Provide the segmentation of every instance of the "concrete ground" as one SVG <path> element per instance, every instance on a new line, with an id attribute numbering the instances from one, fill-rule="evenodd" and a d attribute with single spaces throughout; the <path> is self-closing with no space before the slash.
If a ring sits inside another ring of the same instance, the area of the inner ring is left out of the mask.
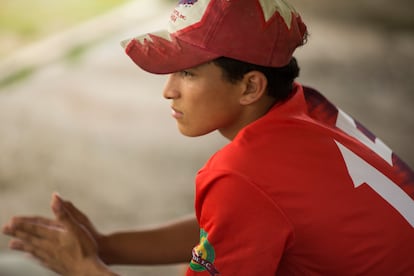
<path id="1" fill-rule="evenodd" d="M 215 133 L 201 138 L 186 138 L 179 134 L 171 117 L 168 102 L 163 99 L 161 93 L 165 76 L 155 76 L 139 70 L 124 54 L 119 45 L 120 40 L 148 31 L 159 29 L 166 22 L 170 8 L 166 3 L 154 7 L 138 20 L 132 17 L 140 11 L 139 6 L 129 7 L 130 16 L 105 17 L 98 25 L 114 26 L 110 20 L 126 19 L 124 24 L 117 25 L 87 48 L 76 59 L 61 58 L 64 54 L 58 45 L 62 38 L 32 51 L 32 63 L 42 66 L 23 81 L 1 88 L 0 97 L 0 224 L 5 223 L 13 214 L 38 214 L 50 216 L 49 201 L 52 192 L 57 191 L 64 197 L 69 198 L 88 214 L 100 229 L 105 232 L 128 228 L 138 228 L 159 223 L 192 212 L 193 202 L 193 179 L 198 168 L 226 141 Z M 309 43 L 296 54 L 302 68 L 300 81 L 317 88 L 343 109 L 366 125 L 410 165 L 414 168 L 414 150 L 411 144 L 414 139 L 413 77 L 414 67 L 414 33 L 409 29 L 389 29 L 369 22 L 326 16 L 319 9 L 316 13 L 313 6 L 303 6 L 304 18 L 310 29 Z M 21 254 L 12 253 L 6 249 L 8 238 L 0 235 L 0 276 L 52 275 Z M 156 267 L 114 267 L 121 275 L 175 275 L 181 268 L 175 266 Z M 0 64 L 0 71 L 18 64 L 19 52 L 12 58 Z M 299 11 L 301 1 L 295 1 Z M 326 4 L 324 0 L 315 1 Z"/>

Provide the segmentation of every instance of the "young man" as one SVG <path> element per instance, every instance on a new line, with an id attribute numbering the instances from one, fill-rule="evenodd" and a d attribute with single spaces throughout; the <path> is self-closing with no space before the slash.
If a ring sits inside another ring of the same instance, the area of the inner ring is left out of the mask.
<path id="1" fill-rule="evenodd" d="M 196 1 L 180 1 L 170 17 L 170 30 L 138 37 L 125 43 L 126 51 L 136 64 L 149 72 L 170 75 L 164 90 L 164 97 L 171 101 L 172 114 L 181 133 L 187 136 L 199 136 L 217 130 L 231 142 L 213 156 L 199 172 L 196 178 L 195 217 L 190 217 L 155 229 L 101 235 L 87 217 L 69 202 L 54 194 L 51 208 L 57 217 L 53 220 L 37 217 L 15 217 L 2 230 L 13 238 L 10 248 L 29 252 L 49 268 L 63 275 L 113 275 L 107 264 L 152 264 L 189 262 L 188 275 L 414 275 L 414 173 L 378 139 L 350 117 L 330 103 L 319 93 L 294 82 L 299 70 L 292 53 L 306 40 L 306 27 L 295 10 L 283 0 L 200 0 Z"/>

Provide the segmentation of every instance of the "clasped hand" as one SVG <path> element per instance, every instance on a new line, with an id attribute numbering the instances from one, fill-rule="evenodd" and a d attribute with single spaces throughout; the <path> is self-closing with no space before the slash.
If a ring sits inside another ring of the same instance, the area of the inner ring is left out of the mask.
<path id="1" fill-rule="evenodd" d="M 98 248 L 97 241 L 100 235 L 95 229 L 86 216 L 77 209 L 69 202 L 64 201 L 55 193 L 52 198 L 51 207 L 56 219 L 49 219 L 41 217 L 14 217 L 2 229 L 3 233 L 14 238 L 9 243 L 9 248 L 29 253 L 44 266 L 62 275 L 93 275 L 92 272 L 97 267 L 105 265 L 100 261 L 98 254 Z"/>

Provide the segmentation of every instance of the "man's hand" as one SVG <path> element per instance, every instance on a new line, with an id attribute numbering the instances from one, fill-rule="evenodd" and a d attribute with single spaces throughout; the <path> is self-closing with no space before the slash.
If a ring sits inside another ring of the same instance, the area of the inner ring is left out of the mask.
<path id="1" fill-rule="evenodd" d="M 95 227 L 88 217 L 73 204 L 70 201 L 62 199 L 62 198 L 56 195 L 59 198 L 64 208 L 70 215 L 73 219 L 74 219 L 86 229 L 97 243 L 99 248 L 99 241 L 103 236 Z"/>
<path id="2" fill-rule="evenodd" d="M 51 207 L 55 215 L 56 220 L 51 220 L 38 217 L 14 217 L 3 229 L 4 233 L 13 237 L 9 244 L 10 248 L 30 253 L 45 266 L 54 271 L 62 275 L 104 275 L 107 273 L 111 275 L 103 263 L 99 260 L 97 245 L 95 238 L 99 235 L 87 218 L 69 203 L 65 202 L 56 195 L 53 195 Z"/>

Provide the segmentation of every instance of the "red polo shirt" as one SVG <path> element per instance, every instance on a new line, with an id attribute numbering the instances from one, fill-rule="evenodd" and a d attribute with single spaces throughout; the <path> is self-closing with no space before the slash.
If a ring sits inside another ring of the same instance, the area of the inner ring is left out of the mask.
<path id="1" fill-rule="evenodd" d="M 379 140 L 346 114 L 335 107 L 317 92 L 296 84 L 294 95 L 287 101 L 274 107 L 264 116 L 241 130 L 232 142 L 215 154 L 199 172 L 196 179 L 196 196 L 195 209 L 201 230 L 200 243 L 193 251 L 193 257 L 187 275 L 236 275 L 240 276 L 295 275 L 414 275 L 414 181 L 413 172 Z"/>

